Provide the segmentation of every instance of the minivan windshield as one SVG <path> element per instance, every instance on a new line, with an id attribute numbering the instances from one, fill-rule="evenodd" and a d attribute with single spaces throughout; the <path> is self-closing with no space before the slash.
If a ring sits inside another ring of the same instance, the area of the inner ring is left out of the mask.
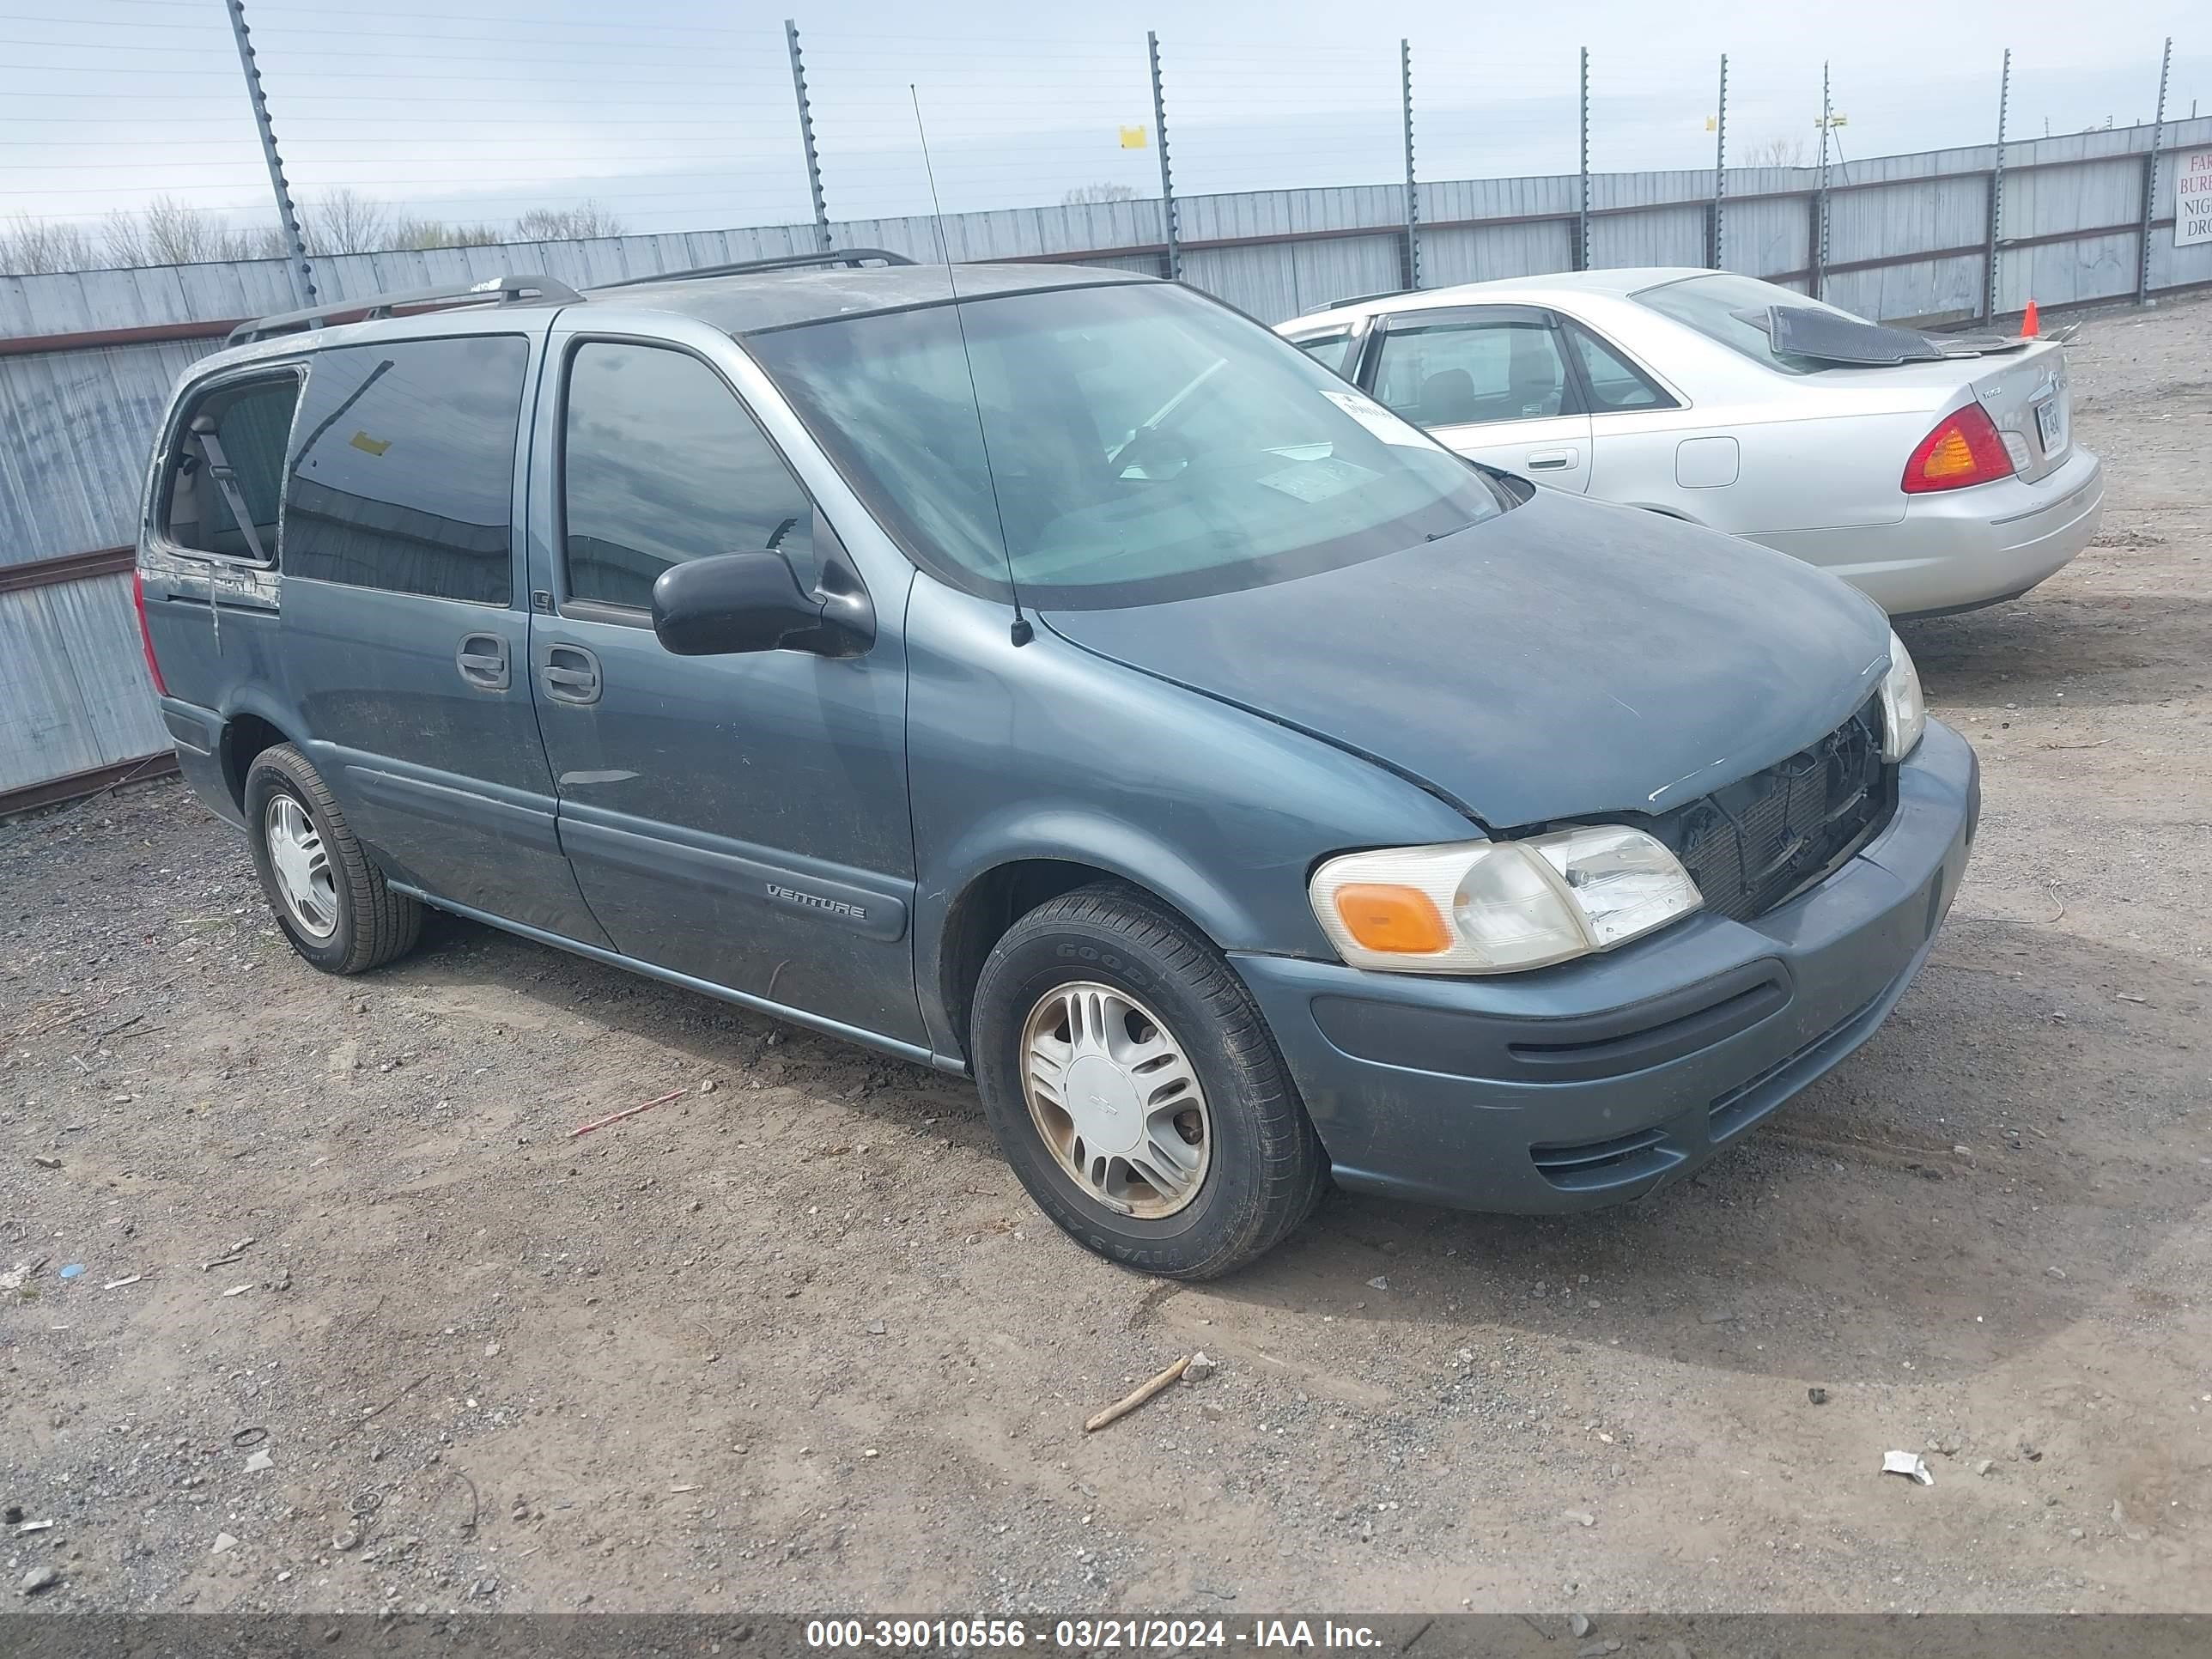
<path id="1" fill-rule="evenodd" d="M 1380 556 L 1495 517 L 1517 498 L 1264 328 L 1206 298 L 1169 284 L 1121 283 L 997 296 L 803 325 L 747 337 L 744 344 L 781 387 L 855 490 L 918 563 L 967 590 L 1008 597 L 1009 564 L 1022 599 L 1041 606 L 1093 609 L 1147 604 L 1273 583 Z"/>

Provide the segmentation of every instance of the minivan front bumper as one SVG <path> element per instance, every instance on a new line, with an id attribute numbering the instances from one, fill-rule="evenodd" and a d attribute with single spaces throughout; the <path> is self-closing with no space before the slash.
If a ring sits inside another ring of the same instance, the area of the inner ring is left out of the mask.
<path id="1" fill-rule="evenodd" d="M 1962 877 L 1979 808 L 1978 766 L 1969 745 L 1935 720 L 1899 773 L 1896 811 L 1879 836 L 1814 889 L 1746 924 L 1700 915 L 1612 953 L 1522 975 L 1449 979 L 1374 973 L 1312 960 L 1239 953 L 1231 958 L 1261 1006 L 1343 1186 L 1460 1208 L 1530 1213 L 1571 1211 L 1640 1197 L 1693 1169 L 1859 1047 L 1888 1015 L 1925 957 Z"/>

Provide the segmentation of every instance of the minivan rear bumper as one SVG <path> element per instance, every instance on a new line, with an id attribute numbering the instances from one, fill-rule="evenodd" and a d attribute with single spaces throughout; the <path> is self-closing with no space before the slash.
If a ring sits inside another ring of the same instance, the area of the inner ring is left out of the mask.
<path id="1" fill-rule="evenodd" d="M 1808 893 L 1747 923 L 1700 915 L 1612 953 L 1533 974 L 1492 979 L 1446 979 L 1365 972 L 1332 963 L 1247 954 L 1231 959 L 1261 1006 L 1343 1185 L 1458 1208 L 1535 1213 L 1588 1208 L 1642 1196 L 1695 1168 L 1856 1049 L 1879 1027 L 1923 962 L 1963 875 L 1979 806 L 1978 762 L 1963 738 L 1932 720 L 1922 744 L 1900 769 L 1897 809 L 1887 827 L 1842 868 Z"/>
<path id="2" fill-rule="evenodd" d="M 165 726 L 173 740 L 180 773 L 204 805 L 231 823 L 242 826 L 242 816 L 230 791 L 222 755 L 224 720 L 218 713 L 172 696 L 162 696 L 158 705 Z"/>

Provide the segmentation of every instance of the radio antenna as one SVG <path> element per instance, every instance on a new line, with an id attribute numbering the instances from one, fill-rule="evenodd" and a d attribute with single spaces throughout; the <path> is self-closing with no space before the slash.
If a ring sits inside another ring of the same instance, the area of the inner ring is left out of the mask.
<path id="1" fill-rule="evenodd" d="M 933 207 L 934 234 L 945 266 L 975 416 L 979 439 L 1006 568 L 1014 614 L 1011 629 L 1011 642 L 1018 648 L 1034 638 L 1034 629 L 1024 615 L 1001 504 L 988 450 L 988 441 L 972 358 L 968 342 L 931 161 L 926 131 L 915 83 L 908 83 Z"/>

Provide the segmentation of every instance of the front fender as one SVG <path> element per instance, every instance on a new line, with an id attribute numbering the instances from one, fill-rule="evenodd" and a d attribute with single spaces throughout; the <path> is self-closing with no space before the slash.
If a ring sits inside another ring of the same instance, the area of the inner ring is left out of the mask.
<path id="1" fill-rule="evenodd" d="M 1043 628 L 1024 646 L 1011 644 L 1006 607 L 922 579 L 909 601 L 908 745 L 917 872 L 914 933 L 915 980 L 925 1020 L 939 1053 L 957 1053 L 963 1046 L 946 1003 L 947 956 L 962 896 L 993 871 L 1021 860 L 1051 860 L 1087 866 L 1119 877 L 1176 908 L 1222 949 L 1300 957 L 1332 954 L 1307 902 L 1307 874 L 1321 857 L 1356 848 L 1465 840 L 1475 828 L 1437 797 L 1362 757 L 1209 696 L 1100 657 Z"/>

